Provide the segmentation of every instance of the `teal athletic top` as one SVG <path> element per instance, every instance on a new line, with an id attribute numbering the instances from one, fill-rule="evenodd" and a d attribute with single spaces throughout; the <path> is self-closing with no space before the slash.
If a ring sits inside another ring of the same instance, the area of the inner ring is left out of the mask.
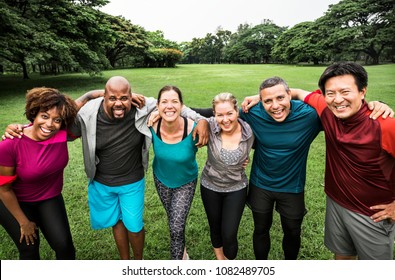
<path id="1" fill-rule="evenodd" d="M 249 110 L 249 113 L 243 113 L 240 109 L 240 117 L 250 125 L 254 133 L 256 143 L 250 177 L 250 182 L 256 186 L 263 189 L 276 192 L 299 193 L 304 191 L 306 179 L 306 164 L 310 145 L 322 129 L 320 120 L 314 108 L 300 101 L 292 100 L 290 113 L 283 122 L 276 122 L 265 110 L 261 102 Z"/>
<path id="2" fill-rule="evenodd" d="M 158 180 L 166 186 L 170 188 L 178 188 L 198 178 L 198 167 L 196 159 L 196 155 L 198 148 L 196 147 L 197 139 L 193 140 L 191 132 L 180 142 L 173 144 L 167 144 L 160 139 L 152 128 L 150 128 L 153 138 L 153 148 L 155 156 L 153 162 L 153 171 Z M 194 127 L 197 126 L 195 122 Z"/>

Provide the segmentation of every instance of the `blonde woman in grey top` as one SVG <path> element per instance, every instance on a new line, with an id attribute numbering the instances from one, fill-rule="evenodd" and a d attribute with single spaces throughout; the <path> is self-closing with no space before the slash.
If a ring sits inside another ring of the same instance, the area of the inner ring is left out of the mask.
<path id="1" fill-rule="evenodd" d="M 210 227 L 210 235 L 215 255 L 218 260 L 231 259 L 235 259 L 237 254 L 238 248 L 237 234 L 246 199 L 247 193 L 248 178 L 245 172 L 245 164 L 248 160 L 250 151 L 254 140 L 253 132 L 248 124 L 239 118 L 239 111 L 236 98 L 231 93 L 220 93 L 212 100 L 214 117 L 208 119 L 210 127 L 210 135 L 207 149 L 208 155 L 206 163 L 201 175 L 201 194 Z"/>

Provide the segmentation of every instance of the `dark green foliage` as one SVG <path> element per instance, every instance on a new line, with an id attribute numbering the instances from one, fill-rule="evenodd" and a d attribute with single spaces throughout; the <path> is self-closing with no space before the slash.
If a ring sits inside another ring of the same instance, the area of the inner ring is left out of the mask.
<path id="1" fill-rule="evenodd" d="M 283 77 L 291 87 L 316 90 L 318 80 L 325 67 L 288 66 L 272 64 L 270 65 L 184 65 L 173 68 L 161 68 L 103 71 L 102 77 L 91 77 L 85 74 L 73 74 L 44 77 L 33 75 L 30 80 L 21 80 L 16 76 L 0 76 L 0 128 L 1 132 L 10 123 L 27 123 L 23 111 L 25 104 L 24 96 L 27 90 L 36 86 L 49 86 L 58 88 L 76 98 L 88 90 L 102 88 L 109 77 L 115 75 L 125 76 L 131 83 L 133 91 L 149 96 L 156 97 L 159 89 L 166 84 L 176 84 L 183 93 L 184 101 L 187 106 L 207 108 L 211 106 L 211 99 L 220 92 L 231 92 L 236 96 L 241 104 L 243 97 L 256 94 L 260 84 L 264 79 L 277 75 Z M 95 231 L 90 228 L 87 200 L 87 180 L 84 171 L 80 140 L 69 143 L 70 160 L 65 172 L 63 192 L 76 248 L 78 260 L 115 260 L 119 258 L 112 235 L 111 229 Z M 307 178 L 305 192 L 307 210 L 302 229 L 302 244 L 298 259 L 307 260 L 326 260 L 334 258 L 323 244 L 324 217 L 325 213 L 325 196 L 323 188 L 325 153 L 324 136 L 321 132 L 312 144 L 307 162 Z M 169 259 L 169 235 L 166 215 L 155 189 L 150 167 L 146 175 L 145 214 L 146 243 L 144 256 L 146 260 L 158 259 L 162 260 Z M 215 258 L 211 247 L 208 225 L 198 186 L 193 202 L 186 229 L 186 245 L 191 258 L 197 260 L 211 260 Z M 369 75 L 368 100 L 382 100 L 395 109 L 395 96 L 393 92 L 395 85 L 395 65 L 366 66 Z M 251 211 L 246 206 L 241 222 L 239 233 L 239 251 L 237 259 L 254 259 L 252 248 L 252 239 L 253 225 Z M 283 259 L 281 244 L 282 234 L 278 213 L 274 213 L 274 222 L 271 230 L 272 246 L 269 258 L 276 260 Z M 18 259 L 15 246 L 5 231 L 0 226 L 0 259 Z M 44 239 L 42 245 L 42 259 L 53 259 L 54 255 Z M 206 147 L 198 151 L 197 158 L 200 172 L 206 160 Z M 250 165 L 246 168 L 249 175 Z"/>

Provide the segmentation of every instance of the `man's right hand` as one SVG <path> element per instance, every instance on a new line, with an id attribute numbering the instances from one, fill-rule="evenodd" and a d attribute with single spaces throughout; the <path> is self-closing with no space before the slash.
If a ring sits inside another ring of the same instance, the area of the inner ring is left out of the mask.
<path id="1" fill-rule="evenodd" d="M 150 115 L 148 119 L 147 125 L 148 127 L 152 127 L 156 122 L 158 122 L 161 117 L 159 114 L 158 110 L 154 110 Z"/>
<path id="2" fill-rule="evenodd" d="M 14 137 L 21 138 L 23 134 L 23 125 L 21 124 L 11 124 L 6 127 L 5 132 L 2 136 L 2 140 L 5 140 L 6 138 L 10 139 L 14 139 Z"/>

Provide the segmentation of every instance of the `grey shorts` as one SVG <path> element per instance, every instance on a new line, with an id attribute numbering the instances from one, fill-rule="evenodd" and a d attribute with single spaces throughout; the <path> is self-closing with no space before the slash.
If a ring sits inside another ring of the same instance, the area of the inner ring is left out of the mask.
<path id="1" fill-rule="evenodd" d="M 347 210 L 335 202 L 327 196 L 325 226 L 325 235 L 324 242 L 327 248 L 337 255 L 344 256 L 358 256 L 358 259 L 369 260 L 393 260 L 393 254 L 395 231 L 395 223 L 385 220 L 375 223 L 367 216 Z"/>

